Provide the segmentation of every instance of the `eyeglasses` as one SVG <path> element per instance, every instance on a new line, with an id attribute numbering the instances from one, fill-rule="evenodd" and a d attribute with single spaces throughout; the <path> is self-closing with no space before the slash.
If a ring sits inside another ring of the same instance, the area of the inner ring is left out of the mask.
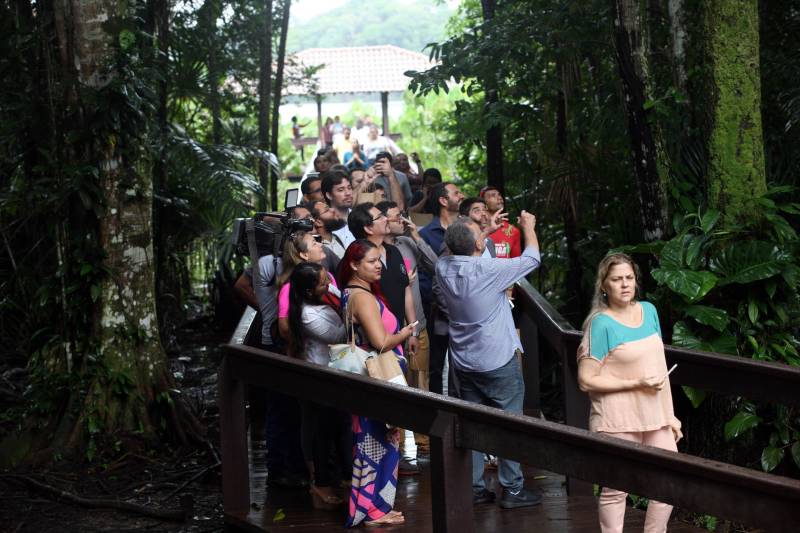
<path id="1" fill-rule="evenodd" d="M 373 218 L 372 219 L 373 222 L 380 220 L 382 218 L 387 218 L 386 214 L 382 213 L 380 213 L 380 214 Z"/>
<path id="2" fill-rule="evenodd" d="M 317 188 L 313 190 L 309 190 L 309 193 L 307 194 L 315 194 L 320 192 L 321 190 L 321 188 Z"/>

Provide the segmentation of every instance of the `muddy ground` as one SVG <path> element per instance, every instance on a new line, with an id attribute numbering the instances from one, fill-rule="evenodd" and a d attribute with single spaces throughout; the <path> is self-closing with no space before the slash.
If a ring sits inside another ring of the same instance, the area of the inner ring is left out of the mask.
<path id="1" fill-rule="evenodd" d="M 178 448 L 165 444 L 157 448 L 137 446 L 135 442 L 122 443 L 121 451 L 106 458 L 80 464 L 60 462 L 43 469 L 13 473 L 25 475 L 27 479 L 0 472 L 0 532 L 24 533 L 71 532 L 210 532 L 223 530 L 219 456 L 219 427 L 216 403 L 217 367 L 221 358 L 220 344 L 227 342 L 230 332 L 221 331 L 209 316 L 197 316 L 179 329 L 171 346 L 170 364 L 177 383 L 194 413 L 207 428 L 208 444 Z M 135 512 L 88 507 L 65 501 L 75 499 L 70 497 L 131 503 L 141 507 L 141 511 L 172 512 L 188 510 L 185 521 L 151 517 Z M 68 492 L 71 496 L 48 495 L 42 485 Z"/>

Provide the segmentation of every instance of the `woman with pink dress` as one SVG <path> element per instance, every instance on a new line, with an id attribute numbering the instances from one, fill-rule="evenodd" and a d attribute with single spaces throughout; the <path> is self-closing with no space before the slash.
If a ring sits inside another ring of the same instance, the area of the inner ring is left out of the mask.
<path id="1" fill-rule="evenodd" d="M 353 476 L 346 527 L 353 527 L 363 522 L 367 526 L 391 525 L 405 523 L 401 512 L 393 510 L 398 476 L 400 429 L 387 427 L 386 423 L 354 414 L 352 420 L 354 439 Z M 339 275 L 339 286 L 343 288 L 342 304 L 346 320 L 352 320 L 355 329 L 356 343 L 367 350 L 394 351 L 404 371 L 407 366 L 402 350 L 402 344 L 414 333 L 414 325 L 408 325 L 401 329 L 396 318 L 388 309 L 379 284 L 382 268 L 380 253 L 374 244 L 364 239 L 359 239 L 350 244 L 340 264 Z"/>

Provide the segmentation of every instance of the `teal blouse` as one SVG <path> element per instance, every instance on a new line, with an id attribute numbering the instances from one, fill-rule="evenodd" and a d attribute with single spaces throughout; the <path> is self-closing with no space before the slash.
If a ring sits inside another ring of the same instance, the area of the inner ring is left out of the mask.
<path id="1" fill-rule="evenodd" d="M 609 352 L 613 351 L 616 347 L 622 344 L 643 339 L 657 333 L 661 338 L 661 331 L 657 311 L 651 303 L 642 301 L 643 319 L 641 325 L 637 327 L 629 327 L 619 322 L 610 316 L 603 313 L 596 314 L 591 323 L 590 348 L 589 352 L 596 360 L 603 360 Z"/>

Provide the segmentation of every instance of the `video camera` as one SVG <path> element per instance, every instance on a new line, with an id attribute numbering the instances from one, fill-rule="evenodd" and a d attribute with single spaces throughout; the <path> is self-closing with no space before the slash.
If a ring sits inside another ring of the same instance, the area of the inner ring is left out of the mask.
<path id="1" fill-rule="evenodd" d="M 298 231 L 313 231 L 313 220 L 290 218 L 287 214 L 279 212 L 259 212 L 252 218 L 238 218 L 233 221 L 232 243 L 237 253 L 252 258 L 253 252 L 257 255 L 256 259 L 270 254 L 278 258 L 282 255 L 283 245 L 287 236 Z"/>

